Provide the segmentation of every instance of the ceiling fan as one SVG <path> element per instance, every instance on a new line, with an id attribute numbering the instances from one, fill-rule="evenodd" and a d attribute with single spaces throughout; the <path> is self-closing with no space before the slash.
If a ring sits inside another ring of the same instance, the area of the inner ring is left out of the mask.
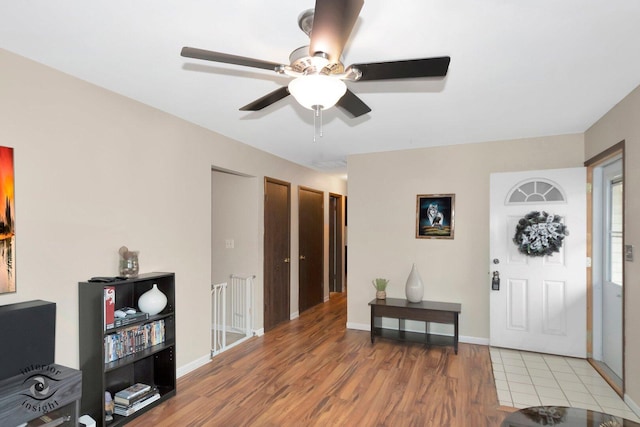
<path id="1" fill-rule="evenodd" d="M 258 111 L 292 94 L 301 105 L 318 113 L 322 110 L 337 105 L 348 112 L 355 118 L 372 111 L 363 101 L 346 87 L 344 81 L 354 82 L 393 79 L 406 79 L 428 77 L 446 77 L 450 60 L 449 56 L 385 62 L 354 64 L 345 68 L 341 61 L 341 55 L 365 0 L 316 0 L 315 8 L 303 12 L 298 19 L 299 28 L 310 37 L 310 45 L 295 49 L 290 56 L 290 65 L 285 65 L 257 59 L 188 47 L 182 47 L 181 56 L 191 58 L 271 70 L 293 78 L 290 83 L 240 108 L 243 111 Z"/>

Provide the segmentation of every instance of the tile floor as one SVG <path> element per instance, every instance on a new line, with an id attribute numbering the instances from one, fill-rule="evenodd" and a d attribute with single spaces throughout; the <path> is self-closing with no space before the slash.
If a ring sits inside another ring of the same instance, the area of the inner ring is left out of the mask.
<path id="1" fill-rule="evenodd" d="M 501 406 L 520 408 L 532 406 L 548 405 L 578 407 L 607 413 L 640 422 L 640 418 L 635 414 L 587 361 L 582 359 L 496 348 L 491 347 L 490 352 L 498 397 Z"/>

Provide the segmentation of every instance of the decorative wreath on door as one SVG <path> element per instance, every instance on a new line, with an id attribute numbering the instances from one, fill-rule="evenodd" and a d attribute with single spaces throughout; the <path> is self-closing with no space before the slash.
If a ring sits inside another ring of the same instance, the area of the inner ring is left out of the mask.
<path id="1" fill-rule="evenodd" d="M 559 251 L 562 246 L 564 238 L 569 234 L 566 226 L 561 222 L 562 217 L 544 212 L 532 211 L 520 219 L 516 227 L 516 232 L 513 241 L 518 247 L 519 252 L 532 257 L 550 255 Z"/>

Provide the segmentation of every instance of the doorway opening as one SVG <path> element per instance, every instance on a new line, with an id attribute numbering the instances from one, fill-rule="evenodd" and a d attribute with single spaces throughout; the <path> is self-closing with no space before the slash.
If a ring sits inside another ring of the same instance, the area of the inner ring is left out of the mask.
<path id="1" fill-rule="evenodd" d="M 592 263 L 589 279 L 589 298 L 591 310 L 588 316 L 588 329 L 589 341 L 588 356 L 591 363 L 622 397 L 624 390 L 624 262 L 623 258 L 624 238 L 624 141 L 587 162 L 589 183 L 592 189 L 588 209 L 591 219 L 591 238 L 588 255 Z"/>
<path id="2" fill-rule="evenodd" d="M 211 297 L 210 305 L 211 341 L 212 356 L 253 335 L 255 328 L 253 314 L 258 311 L 254 304 L 253 296 L 256 292 L 254 279 L 258 266 L 254 255 L 258 249 L 259 241 L 258 219 L 259 185 L 257 177 L 213 166 L 211 173 Z M 237 283 L 236 277 L 252 278 L 241 283 Z"/>

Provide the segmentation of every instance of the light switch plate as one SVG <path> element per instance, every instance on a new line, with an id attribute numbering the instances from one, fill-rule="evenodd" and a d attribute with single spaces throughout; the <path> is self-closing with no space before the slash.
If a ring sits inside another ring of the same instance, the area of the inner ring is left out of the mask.
<path id="1" fill-rule="evenodd" d="M 625 257 L 625 261 L 633 262 L 633 245 L 625 245 L 624 251 Z"/>

